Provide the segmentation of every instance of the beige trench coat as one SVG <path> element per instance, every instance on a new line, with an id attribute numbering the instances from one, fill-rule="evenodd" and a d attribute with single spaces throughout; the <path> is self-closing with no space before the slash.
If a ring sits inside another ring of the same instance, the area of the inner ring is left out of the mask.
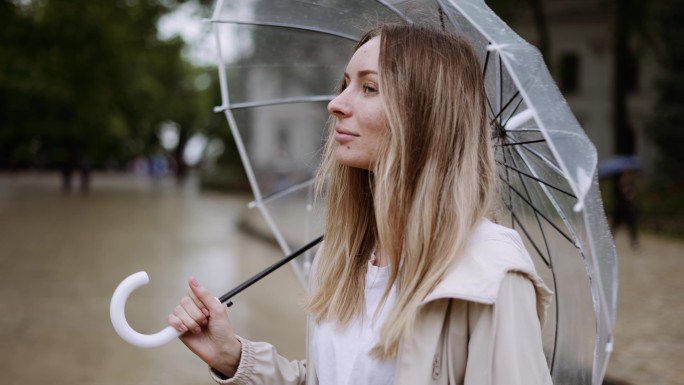
<path id="1" fill-rule="evenodd" d="M 542 346 L 541 333 L 546 308 L 551 300 L 551 293 L 538 276 L 518 234 L 513 231 L 486 221 L 474 233 L 463 255 L 433 292 L 425 298 L 417 316 L 412 336 L 403 340 L 398 351 L 394 385 L 432 384 L 437 385 L 518 385 L 552 384 Z M 221 384 L 318 385 L 315 369 L 304 361 L 290 361 L 279 355 L 273 346 L 267 343 L 242 340 L 242 356 L 240 365 L 234 377 L 226 380 L 220 378 L 212 371 L 213 378 Z M 310 320 L 307 332 L 307 357 L 313 350 L 312 324 Z"/>

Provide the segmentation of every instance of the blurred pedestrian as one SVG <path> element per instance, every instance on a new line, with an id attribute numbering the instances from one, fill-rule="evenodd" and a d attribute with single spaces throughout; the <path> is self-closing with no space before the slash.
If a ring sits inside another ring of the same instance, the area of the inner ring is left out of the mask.
<path id="1" fill-rule="evenodd" d="M 235 336 L 225 308 L 193 278 L 189 282 L 188 294 L 168 317 L 168 323 L 184 334 L 179 338 L 209 366 L 216 382 L 238 384 L 469 384 L 551 384 L 551 378 L 542 347 L 541 326 L 551 294 L 536 272 L 517 232 L 489 221 L 497 195 L 495 171 L 481 70 L 475 51 L 464 38 L 418 25 L 383 25 L 367 33 L 358 44 L 344 74 L 340 94 L 329 103 L 328 110 L 332 116 L 330 133 L 318 179 L 318 191 L 327 190 L 326 238 L 315 261 L 305 307 L 310 316 L 307 340 L 307 361 L 289 361 L 278 354 L 272 345 Z"/>
<path id="2" fill-rule="evenodd" d="M 83 156 L 81 160 L 79 169 L 80 171 L 80 180 L 81 192 L 85 194 L 89 193 L 90 189 L 91 181 L 92 168 L 92 164 L 88 156 Z"/>
<path id="3" fill-rule="evenodd" d="M 636 180 L 637 178 L 637 170 L 627 169 L 620 172 L 614 176 L 613 183 L 615 201 L 612 214 L 612 218 L 611 229 L 613 233 L 625 223 L 629 232 L 630 241 L 632 248 L 638 248 L 639 244 L 638 235 L 638 206 Z"/>

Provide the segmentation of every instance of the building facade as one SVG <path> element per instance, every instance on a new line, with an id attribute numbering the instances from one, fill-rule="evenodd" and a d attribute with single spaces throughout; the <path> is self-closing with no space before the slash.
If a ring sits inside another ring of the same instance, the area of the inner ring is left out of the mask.
<path id="1" fill-rule="evenodd" d="M 614 107 L 615 57 L 614 46 L 614 12 L 610 1 L 586 0 L 555 0 L 543 2 L 549 36 L 549 51 L 545 58 L 560 89 L 578 120 L 597 148 L 599 161 L 606 159 L 616 153 L 613 111 Z M 656 149 L 648 139 L 646 128 L 656 97 L 655 82 L 658 69 L 654 53 L 636 38 L 630 44 L 634 60 L 619 64 L 627 67 L 628 78 L 623 80 L 627 94 L 627 119 L 635 134 L 636 144 L 635 149 L 641 160 L 646 176 L 652 168 Z M 530 43 L 537 45 L 540 40 L 530 11 L 523 11 L 509 22 L 511 27 Z"/>

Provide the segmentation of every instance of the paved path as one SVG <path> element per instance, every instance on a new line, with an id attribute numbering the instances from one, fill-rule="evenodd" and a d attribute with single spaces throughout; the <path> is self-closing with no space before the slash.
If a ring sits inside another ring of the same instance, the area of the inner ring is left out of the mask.
<path id="1" fill-rule="evenodd" d="M 128 321 L 141 332 L 154 332 L 165 326 L 165 317 L 185 292 L 187 278 L 193 275 L 220 296 L 282 255 L 278 249 L 239 232 L 235 226 L 248 198 L 198 192 L 192 185 L 178 190 L 170 181 L 153 182 L 148 180 L 113 176 L 95 176 L 92 193 L 87 196 L 61 194 L 57 177 L 29 176 L 14 178 L 0 177 L 0 383 L 10 385 L 32 385 L 42 383 L 54 385 L 212 384 L 204 364 L 177 341 L 156 349 L 141 349 L 127 345 L 113 331 L 108 314 L 109 300 L 116 285 L 129 274 L 143 269 L 149 273 L 151 284 L 134 293 L 127 306 Z M 303 359 L 305 318 L 297 303 L 303 292 L 292 271 L 282 268 L 266 283 L 258 283 L 238 298 L 231 313 L 236 329 L 249 338 L 273 340 L 287 356 Z"/>
<path id="2" fill-rule="evenodd" d="M 132 295 L 127 312 L 130 323 L 143 332 L 152 332 L 164 326 L 165 316 L 184 292 L 186 278 L 192 274 L 219 295 L 280 257 L 278 249 L 240 232 L 237 225 L 249 198 L 199 192 L 191 183 L 179 189 L 169 181 L 153 181 L 126 176 L 96 175 L 91 195 L 62 194 L 57 176 L 23 175 L 15 177 L 0 174 L 0 371 L 3 383 L 13 385 L 48 383 L 53 385 L 108 384 L 209 384 L 205 366 L 177 341 L 157 349 L 132 348 L 115 335 L 109 321 L 108 306 L 111 293 L 120 280 L 136 271 L 147 270 L 152 282 Z M 684 384 L 684 309 L 680 296 L 684 291 L 684 242 L 653 236 L 644 236 L 640 251 L 630 251 L 625 235 L 618 232 L 617 243 L 620 261 L 620 297 L 615 349 L 608 376 L 632 385 L 665 385 Z M 285 355 L 295 358 L 303 357 L 304 316 L 297 303 L 303 292 L 292 271 L 284 268 L 240 296 L 231 312 L 237 330 L 247 337 L 273 341 Z"/>
<path id="3" fill-rule="evenodd" d="M 630 248 L 626 231 L 616 233 L 616 243 L 618 251 L 619 267 L 618 313 L 617 318 L 615 347 L 608 370 L 609 377 L 624 380 L 633 385 L 684 385 L 684 302 L 682 298 L 684 291 L 684 241 L 649 235 L 643 236 L 640 248 L 636 251 Z"/>

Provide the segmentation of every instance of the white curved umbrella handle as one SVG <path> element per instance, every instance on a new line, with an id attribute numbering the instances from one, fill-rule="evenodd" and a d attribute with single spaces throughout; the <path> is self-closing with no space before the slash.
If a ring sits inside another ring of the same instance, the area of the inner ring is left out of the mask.
<path id="1" fill-rule="evenodd" d="M 133 345 L 144 348 L 158 347 L 167 343 L 176 338 L 182 334 L 172 327 L 168 326 L 157 333 L 148 335 L 139 333 L 132 328 L 127 321 L 125 315 L 125 305 L 128 298 L 133 291 L 139 287 L 148 283 L 149 278 L 146 272 L 141 271 L 131 275 L 122 281 L 117 287 L 112 297 L 110 305 L 110 316 L 112 324 L 115 330 L 120 337 L 127 342 Z"/>

